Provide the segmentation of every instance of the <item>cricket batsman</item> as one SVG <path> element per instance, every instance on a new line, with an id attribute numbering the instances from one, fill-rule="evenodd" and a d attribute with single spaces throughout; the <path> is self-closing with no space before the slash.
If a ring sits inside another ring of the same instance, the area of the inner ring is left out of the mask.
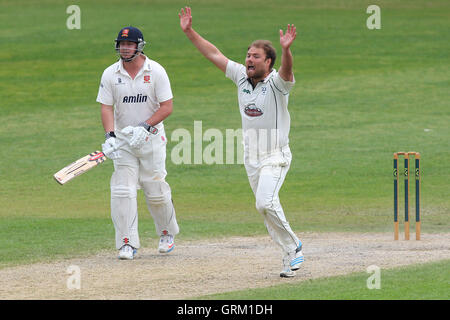
<path id="1" fill-rule="evenodd" d="M 111 215 L 115 230 L 115 243 L 119 253 L 119 259 L 132 260 L 140 246 L 138 230 L 137 189 L 143 189 L 148 208 L 154 220 L 156 231 L 160 238 L 158 252 L 163 253 L 171 252 L 174 248 L 174 237 L 179 231 L 172 199 L 170 185 L 164 180 L 167 174 L 165 164 L 167 142 L 163 122 L 173 111 L 173 97 L 170 83 L 167 73 L 161 65 L 145 56 L 143 50 L 146 43 L 142 33 L 138 28 L 130 26 L 121 29 L 115 41 L 115 49 L 121 59 L 104 70 L 96 101 L 101 104 L 101 118 L 105 133 L 105 141 L 102 145 L 102 150 L 105 156 L 113 160 L 114 170 L 110 181 L 111 195 Z"/>
<path id="2" fill-rule="evenodd" d="M 287 108 L 289 93 L 295 82 L 293 71 L 293 59 L 290 47 L 296 37 L 296 28 L 292 25 L 288 25 L 285 33 L 280 29 L 280 44 L 282 49 L 281 66 L 278 72 L 273 68 L 276 57 L 276 51 L 270 42 L 266 40 L 256 40 L 248 48 L 244 66 L 228 59 L 211 43 L 199 35 L 192 27 L 192 19 L 191 8 L 185 7 L 179 14 L 181 28 L 200 53 L 226 74 L 237 86 L 238 101 L 241 116 L 244 142 L 244 164 L 252 190 L 256 199 L 256 208 L 263 215 L 265 225 L 271 237 L 280 247 L 283 253 L 281 277 L 293 277 L 304 260 L 301 242 L 292 230 L 285 216 L 278 195 L 290 166 L 292 156 L 289 146 L 290 115 Z"/>

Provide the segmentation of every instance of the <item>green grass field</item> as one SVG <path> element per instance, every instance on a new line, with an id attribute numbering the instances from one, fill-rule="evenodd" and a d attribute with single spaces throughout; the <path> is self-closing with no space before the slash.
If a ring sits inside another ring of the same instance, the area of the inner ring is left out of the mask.
<path id="1" fill-rule="evenodd" d="M 202 121 L 203 129 L 216 128 L 222 131 L 241 128 L 234 84 L 200 55 L 180 30 L 177 13 L 187 3 L 193 8 L 195 29 L 219 48 L 230 59 L 243 62 L 248 44 L 259 38 L 270 39 L 279 51 L 278 30 L 288 23 L 295 23 L 299 34 L 293 46 L 296 85 L 290 95 L 292 165 L 280 195 L 289 222 L 296 232 L 315 231 L 392 232 L 392 153 L 398 151 L 419 151 L 422 155 L 422 233 L 449 232 L 450 128 L 450 4 L 446 1 L 376 1 L 381 9 L 381 30 L 368 30 L 366 25 L 368 1 L 244 1 L 129 1 L 124 7 L 124 1 L 76 1 L 81 9 L 81 30 L 68 30 L 66 26 L 68 1 L 0 1 L 0 98 L 0 149 L 0 267 L 88 254 L 113 247 L 114 232 L 109 211 L 109 182 L 113 162 L 108 162 L 62 187 L 53 181 L 52 174 L 79 157 L 100 148 L 104 138 L 99 105 L 95 102 L 101 74 L 105 68 L 116 61 L 113 41 L 121 27 L 132 24 L 141 28 L 148 44 L 144 53 L 165 67 L 171 80 L 174 97 L 174 112 L 165 124 L 168 139 L 167 180 L 171 186 L 181 232 L 178 239 L 196 239 L 221 236 L 267 234 L 262 219 L 254 207 L 254 200 L 242 165 L 174 165 L 169 155 L 176 143 L 170 140 L 171 133 L 179 127 L 193 132 L 194 121 Z M 155 238 L 153 222 L 139 194 L 140 234 L 143 245 Z M 413 293 L 404 292 L 406 298 L 416 299 L 428 287 L 425 283 Z M 331 298 L 347 298 L 347 292 L 334 292 Z M 267 289 L 261 296 L 275 298 L 278 294 Z M 320 292 L 324 280 L 312 285 Z M 428 267 L 416 267 L 424 272 Z"/>
<path id="2" fill-rule="evenodd" d="M 409 299 L 424 300 L 446 300 L 450 299 L 448 288 L 450 273 L 448 268 L 449 260 L 440 262 L 393 269 L 381 271 L 379 288 L 368 289 L 366 284 L 368 273 L 357 273 L 346 276 L 323 278 L 315 280 L 308 280 L 300 284 L 281 285 L 259 289 L 233 292 L 199 297 L 199 299 L 230 300 L 351 300 L 405 300 Z"/>

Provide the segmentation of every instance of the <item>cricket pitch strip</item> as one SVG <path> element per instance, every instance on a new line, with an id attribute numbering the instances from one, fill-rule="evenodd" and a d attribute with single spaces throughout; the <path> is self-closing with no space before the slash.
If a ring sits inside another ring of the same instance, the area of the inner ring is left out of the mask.
<path id="1" fill-rule="evenodd" d="M 394 241 L 391 233 L 309 233 L 297 233 L 303 243 L 305 261 L 296 273 L 296 277 L 288 279 L 278 277 L 281 270 L 281 253 L 277 246 L 268 236 L 252 237 L 235 237 L 193 241 L 176 240 L 176 248 L 172 253 L 165 255 L 157 253 L 157 239 L 152 248 L 145 247 L 140 248 L 134 261 L 117 260 L 117 251 L 113 249 L 82 258 L 63 259 L 48 263 L 38 263 L 0 269 L 0 299 L 24 300 L 31 299 L 85 300 L 96 299 L 188 299 L 209 294 L 252 288 L 259 288 L 280 284 L 298 282 L 301 286 L 301 281 L 347 274 L 354 272 L 365 272 L 370 265 L 377 265 L 381 270 L 396 267 L 441 260 L 450 258 L 450 234 L 423 234 L 421 241 Z M 77 266 L 79 271 L 79 288 L 69 288 L 68 283 L 70 266 Z M 292 300 L 302 299 L 293 295 Z"/>

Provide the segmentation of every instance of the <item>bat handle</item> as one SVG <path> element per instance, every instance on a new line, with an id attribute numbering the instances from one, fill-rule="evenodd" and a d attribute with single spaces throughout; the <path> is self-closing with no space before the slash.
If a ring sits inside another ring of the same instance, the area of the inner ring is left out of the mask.
<path id="1" fill-rule="evenodd" d="M 115 151 L 116 151 L 127 144 L 127 141 L 124 140 L 122 141 L 118 144 L 114 150 Z M 106 157 L 106 156 L 102 150 L 101 154 Z"/>

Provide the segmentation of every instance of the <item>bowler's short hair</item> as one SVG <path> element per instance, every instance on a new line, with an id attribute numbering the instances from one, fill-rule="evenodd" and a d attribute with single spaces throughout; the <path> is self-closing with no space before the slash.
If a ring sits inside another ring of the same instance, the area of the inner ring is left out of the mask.
<path id="1" fill-rule="evenodd" d="M 257 40 L 253 42 L 252 42 L 248 48 L 248 50 L 252 47 L 258 48 L 262 48 L 264 51 L 266 55 L 266 59 L 270 58 L 271 62 L 269 67 L 270 71 L 272 69 L 276 59 L 276 51 L 271 42 L 267 40 Z"/>

